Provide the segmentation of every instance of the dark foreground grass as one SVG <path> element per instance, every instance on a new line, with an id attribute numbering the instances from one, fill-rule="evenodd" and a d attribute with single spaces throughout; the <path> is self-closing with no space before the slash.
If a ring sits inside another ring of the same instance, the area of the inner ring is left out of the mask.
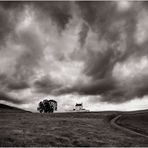
<path id="1" fill-rule="evenodd" d="M 131 135 L 114 128 L 110 124 L 110 120 L 118 114 L 117 112 L 101 112 L 99 113 L 67 113 L 45 114 L 43 115 L 35 113 L 0 113 L 0 146 L 3 147 L 7 146 L 11 147 L 16 146 L 14 147 L 21 146 L 52 146 L 124 146 L 148 146 L 148 139 L 138 136 Z"/>
<path id="2" fill-rule="evenodd" d="M 141 112 L 134 113 L 130 114 L 132 113 L 128 114 L 123 114 L 121 118 L 117 121 L 118 124 L 125 127 L 133 130 L 140 133 L 148 136 L 148 111 L 145 112 L 145 111 Z"/>

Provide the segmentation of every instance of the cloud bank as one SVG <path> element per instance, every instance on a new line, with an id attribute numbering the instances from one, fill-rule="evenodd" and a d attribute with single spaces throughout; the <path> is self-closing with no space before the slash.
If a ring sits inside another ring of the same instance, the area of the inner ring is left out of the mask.
<path id="1" fill-rule="evenodd" d="M 66 109 L 68 104 L 71 106 L 78 101 L 85 102 L 86 105 L 91 104 L 95 105 L 99 103 L 115 104 L 119 105 L 124 103 L 128 103 L 136 99 L 145 99 L 148 94 L 148 56 L 147 51 L 148 35 L 148 9 L 147 2 L 133 2 L 129 1 L 119 2 L 71 2 L 0 2 L 0 35 L 1 39 L 0 44 L 0 100 L 10 103 L 28 106 L 40 100 L 44 97 L 51 97 L 56 98 L 63 107 L 62 109 Z M 66 102 L 69 95 L 70 104 Z"/>

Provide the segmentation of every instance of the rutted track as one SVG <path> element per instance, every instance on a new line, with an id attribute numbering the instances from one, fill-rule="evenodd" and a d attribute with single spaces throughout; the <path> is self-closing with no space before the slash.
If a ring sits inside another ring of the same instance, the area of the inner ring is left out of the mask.
<path id="1" fill-rule="evenodd" d="M 110 121 L 110 124 L 114 127 L 121 130 L 129 133 L 132 134 L 139 136 L 141 136 L 147 138 L 148 138 L 148 135 L 143 134 L 136 131 L 130 129 L 126 127 L 122 126 L 117 123 L 117 119 L 118 121 L 122 116 L 123 115 L 119 115 L 117 116 Z"/>

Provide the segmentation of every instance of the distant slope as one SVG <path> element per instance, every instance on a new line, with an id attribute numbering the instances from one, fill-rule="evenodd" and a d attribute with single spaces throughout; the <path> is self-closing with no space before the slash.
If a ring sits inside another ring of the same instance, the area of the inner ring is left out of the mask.
<path id="1" fill-rule="evenodd" d="M 22 109 L 15 107 L 9 106 L 4 104 L 0 104 L 0 113 L 21 113 L 28 112 L 30 111 L 26 111 Z"/>

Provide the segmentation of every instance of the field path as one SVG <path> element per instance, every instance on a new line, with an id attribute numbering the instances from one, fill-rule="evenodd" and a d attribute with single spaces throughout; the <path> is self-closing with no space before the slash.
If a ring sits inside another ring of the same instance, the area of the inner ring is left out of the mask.
<path id="1" fill-rule="evenodd" d="M 114 127 L 121 130 L 129 133 L 132 134 L 140 136 L 147 138 L 148 138 L 148 135 L 143 134 L 136 131 L 130 129 L 126 127 L 120 125 L 116 122 L 121 118 L 122 118 L 122 115 L 119 115 L 117 116 L 110 121 L 110 124 Z"/>

